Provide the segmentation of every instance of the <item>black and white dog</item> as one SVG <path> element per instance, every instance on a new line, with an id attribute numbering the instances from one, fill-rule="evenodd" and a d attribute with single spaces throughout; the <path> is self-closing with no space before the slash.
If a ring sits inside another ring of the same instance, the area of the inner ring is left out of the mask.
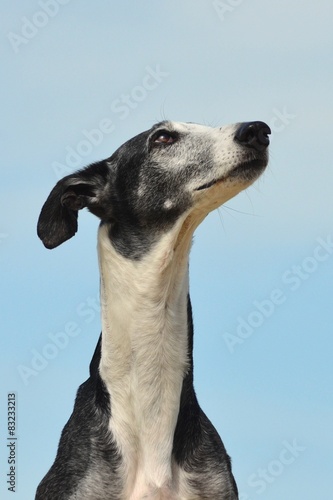
<path id="1" fill-rule="evenodd" d="M 188 279 L 188 262 L 193 232 L 208 214 L 254 182 L 267 166 L 270 128 L 264 122 L 251 122 L 216 128 L 187 123 L 165 121 L 157 124 L 124 144 L 109 158 L 66 177 L 57 183 L 43 206 L 38 223 L 38 234 L 47 248 L 54 248 L 73 236 L 77 230 L 78 210 L 86 207 L 101 220 L 98 236 L 98 248 L 101 283 L 102 332 L 90 365 L 90 377 L 79 387 L 73 412 L 62 433 L 55 462 L 38 487 L 36 500 L 191 500 L 233 500 L 238 498 L 237 489 L 231 470 L 230 460 L 217 432 L 198 404 L 193 385 L 193 331 Z"/>

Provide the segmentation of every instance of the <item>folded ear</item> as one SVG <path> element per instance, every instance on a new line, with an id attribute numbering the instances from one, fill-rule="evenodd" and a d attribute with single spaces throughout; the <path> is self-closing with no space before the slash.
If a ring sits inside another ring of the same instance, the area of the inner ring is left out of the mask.
<path id="1" fill-rule="evenodd" d="M 108 182 L 108 168 L 106 162 L 100 162 L 89 166 L 81 171 L 65 177 L 56 184 L 42 208 L 37 225 L 37 233 L 46 248 L 52 249 L 74 236 L 77 231 L 78 210 L 87 207 L 94 213 L 101 217 L 104 211 L 102 206 L 105 201 Z"/>

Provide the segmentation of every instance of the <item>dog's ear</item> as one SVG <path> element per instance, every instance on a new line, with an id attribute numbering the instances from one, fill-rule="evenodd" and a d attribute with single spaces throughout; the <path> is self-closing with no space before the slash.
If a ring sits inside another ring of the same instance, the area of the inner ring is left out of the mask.
<path id="1" fill-rule="evenodd" d="M 46 248 L 52 249 L 74 236 L 77 231 L 78 226 L 77 222 L 79 210 L 86 207 L 93 213 L 102 218 L 103 214 L 103 205 L 108 183 L 108 164 L 104 161 L 99 163 L 93 164 L 78 172 L 65 177 L 56 184 L 42 208 L 39 218 L 37 228 L 37 233 Z"/>

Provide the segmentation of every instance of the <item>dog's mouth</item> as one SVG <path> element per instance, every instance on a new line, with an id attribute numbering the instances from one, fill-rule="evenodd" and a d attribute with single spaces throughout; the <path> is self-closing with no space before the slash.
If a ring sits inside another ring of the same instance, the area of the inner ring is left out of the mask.
<path id="1" fill-rule="evenodd" d="M 236 167 L 224 176 L 220 178 L 214 179 L 202 185 L 195 190 L 197 191 L 204 190 L 209 188 L 216 184 L 230 180 L 237 179 L 243 181 L 250 182 L 256 180 L 260 175 L 263 171 L 267 165 L 268 161 L 266 158 L 261 158 L 259 159 L 253 159 L 243 162 Z"/>

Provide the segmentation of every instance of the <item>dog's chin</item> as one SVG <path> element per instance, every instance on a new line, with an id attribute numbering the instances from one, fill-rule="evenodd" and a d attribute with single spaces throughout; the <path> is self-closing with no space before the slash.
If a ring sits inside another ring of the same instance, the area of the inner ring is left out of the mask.
<path id="1" fill-rule="evenodd" d="M 239 164 L 227 174 L 220 178 L 214 179 L 200 186 L 196 191 L 206 190 L 213 186 L 227 181 L 245 183 L 252 183 L 262 174 L 266 167 L 268 163 L 268 158 L 259 158 L 246 161 Z"/>
<path id="2" fill-rule="evenodd" d="M 236 180 L 253 182 L 262 174 L 266 167 L 268 163 L 268 158 L 260 158 L 258 159 L 254 159 L 246 161 L 240 164 L 229 173 L 226 177 L 226 179 L 231 180 L 235 179 Z"/>

